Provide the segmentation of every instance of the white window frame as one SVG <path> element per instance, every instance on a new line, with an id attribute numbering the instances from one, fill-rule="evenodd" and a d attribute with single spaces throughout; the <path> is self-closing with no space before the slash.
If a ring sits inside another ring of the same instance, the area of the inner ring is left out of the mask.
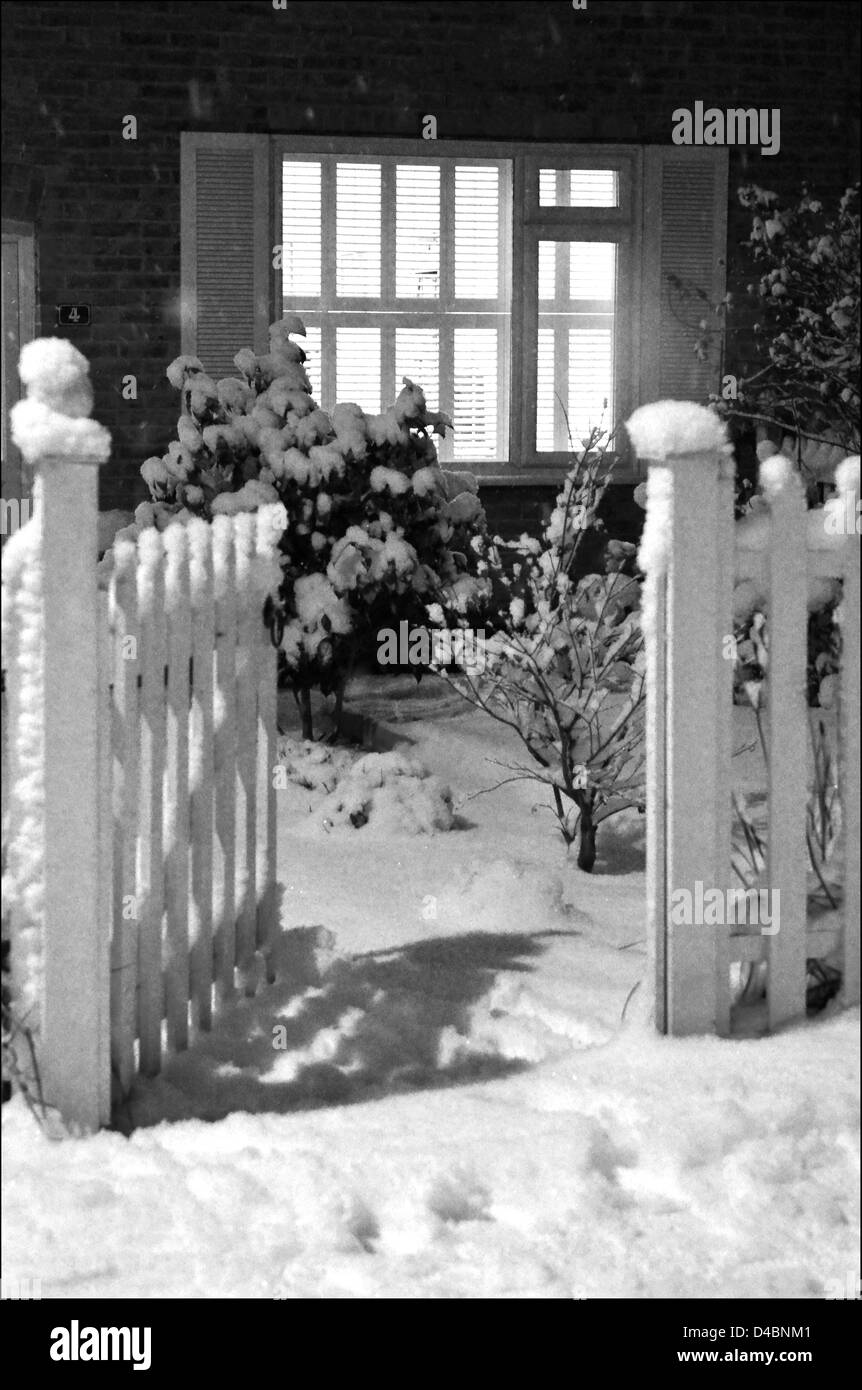
<path id="1" fill-rule="evenodd" d="M 637 400 L 635 344 L 639 328 L 641 235 L 640 218 L 643 150 L 635 146 L 588 146 L 556 143 L 437 141 L 291 135 L 271 137 L 273 245 L 282 243 L 282 161 L 285 156 L 326 155 L 382 163 L 392 172 L 383 176 L 384 206 L 396 162 L 418 162 L 424 157 L 512 165 L 511 198 L 501 197 L 501 218 L 506 218 L 501 239 L 501 274 L 508 274 L 511 291 L 511 324 L 508 342 L 509 413 L 508 460 L 460 462 L 488 483 L 557 483 L 566 469 L 566 453 L 536 452 L 536 371 L 538 312 L 537 246 L 540 240 L 614 240 L 619 245 L 614 325 L 615 416 L 618 424 L 624 422 Z M 617 207 L 548 207 L 539 205 L 539 168 L 610 168 L 618 173 L 619 202 Z M 325 197 L 322 212 L 324 268 L 329 264 L 334 281 L 334 208 Z M 394 283 L 394 239 L 383 236 L 383 281 Z M 282 271 L 272 266 L 272 301 L 279 316 L 282 304 Z M 623 455 L 613 475 L 616 481 L 628 481 L 637 475 Z M 351 300 L 338 300 L 339 317 L 350 310 Z M 397 308 L 410 311 L 410 301 L 397 300 Z M 371 316 L 363 314 L 356 323 L 369 324 Z M 445 366 L 445 347 L 441 344 L 441 371 Z M 428 301 L 418 300 L 415 305 L 427 311 Z M 302 299 L 291 306 L 302 314 Z M 368 310 L 367 298 L 355 307 Z M 322 342 L 322 362 L 328 359 Z M 470 304 L 457 302 L 469 312 Z"/>

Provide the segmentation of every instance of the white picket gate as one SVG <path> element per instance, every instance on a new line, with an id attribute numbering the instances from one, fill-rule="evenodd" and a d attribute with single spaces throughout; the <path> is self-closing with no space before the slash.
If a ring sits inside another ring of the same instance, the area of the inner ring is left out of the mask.
<path id="1" fill-rule="evenodd" d="M 731 967 L 737 963 L 766 962 L 766 1022 L 770 1029 L 806 1013 L 806 959 L 837 953 L 844 1003 L 857 1003 L 860 989 L 859 732 L 860 686 L 860 547 L 854 524 L 859 491 L 859 458 L 840 465 L 839 499 L 825 508 L 807 512 L 799 476 L 787 459 L 768 460 L 760 470 L 769 509 L 750 524 L 735 524 L 733 469 L 716 416 L 696 405 L 664 402 L 638 410 L 627 425 L 636 450 L 648 466 L 646 523 L 640 558 L 647 575 L 644 598 L 647 656 L 647 909 L 651 988 L 657 1028 L 669 1033 L 731 1032 Z M 773 935 L 735 919 L 715 925 L 680 924 L 671 910 L 675 892 L 726 891 L 738 886 L 731 869 L 733 720 L 732 679 L 733 590 L 738 579 L 752 580 L 767 597 L 769 655 L 766 724 L 768 745 L 768 854 L 763 886 L 780 894 L 780 927 Z M 808 583 L 823 578 L 843 580 L 839 731 L 839 779 L 843 821 L 844 877 L 843 907 L 838 925 L 820 933 L 807 922 L 806 808 L 809 729 L 806 689 Z M 835 505 L 849 520 L 842 535 L 825 518 Z"/>
<path id="2" fill-rule="evenodd" d="M 34 518 L 7 543 L 3 557 L 6 707 L 4 754 L 9 778 L 3 817 L 8 850 L 3 908 L 12 920 L 12 975 L 25 974 L 23 996 L 32 1007 L 45 1100 L 84 1130 L 104 1125 L 137 1074 L 155 1075 L 166 1054 L 182 1051 L 197 1032 L 210 1028 L 215 1007 L 238 991 L 253 992 L 266 969 L 265 956 L 277 929 L 275 802 L 272 772 L 276 759 L 276 653 L 262 618 L 265 598 L 279 583 L 277 552 L 285 511 L 278 505 L 205 523 L 197 520 L 121 540 L 96 570 L 97 468 L 54 457 L 38 469 Z"/>

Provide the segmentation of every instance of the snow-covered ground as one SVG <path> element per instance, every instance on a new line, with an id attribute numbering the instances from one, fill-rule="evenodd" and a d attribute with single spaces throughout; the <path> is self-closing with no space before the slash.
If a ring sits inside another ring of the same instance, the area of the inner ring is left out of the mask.
<path id="1" fill-rule="evenodd" d="M 858 1014 L 829 1013 L 766 1040 L 660 1039 L 642 1022 L 644 953 L 643 820 L 636 815 L 603 826 L 595 874 L 582 875 L 567 858 L 537 784 L 517 784 L 474 796 L 507 774 L 489 761 L 518 755 L 499 726 L 471 713 L 399 728 L 405 757 L 421 760 L 452 792 L 453 829 L 413 835 L 422 815 L 393 832 L 399 797 L 386 795 L 359 829 L 319 808 L 331 791 L 290 785 L 280 793 L 280 871 L 284 883 L 282 981 L 236 1006 L 209 1039 L 134 1093 L 125 1116 L 134 1131 L 54 1144 L 43 1138 L 18 1100 L 4 1107 L 4 1278 L 41 1278 L 44 1296 L 301 1297 L 820 1297 L 858 1267 Z M 419 798 L 426 811 L 436 803 L 426 787 Z"/>

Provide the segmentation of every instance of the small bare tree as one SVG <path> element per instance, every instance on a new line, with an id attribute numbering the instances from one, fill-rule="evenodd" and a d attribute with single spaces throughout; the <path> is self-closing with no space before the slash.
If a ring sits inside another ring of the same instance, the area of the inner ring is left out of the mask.
<path id="1" fill-rule="evenodd" d="M 595 861 L 597 827 L 611 815 L 630 806 L 644 810 L 644 757 L 645 651 L 639 616 L 640 583 L 624 569 L 632 563 L 635 546 L 606 538 L 597 511 L 610 479 L 609 436 L 595 428 L 577 453 L 541 542 L 526 535 L 508 544 L 495 537 L 485 552 L 486 591 L 484 620 L 497 628 L 485 648 L 483 670 L 469 667 L 447 677 L 471 702 L 517 734 L 532 759 L 532 766 L 500 764 L 512 775 L 503 781 L 534 780 L 550 788 L 558 826 L 567 846 L 578 842 L 577 866 L 591 872 Z M 603 539 L 604 571 L 577 576 L 578 562 L 586 536 Z M 453 613 L 443 614 L 451 626 Z"/>

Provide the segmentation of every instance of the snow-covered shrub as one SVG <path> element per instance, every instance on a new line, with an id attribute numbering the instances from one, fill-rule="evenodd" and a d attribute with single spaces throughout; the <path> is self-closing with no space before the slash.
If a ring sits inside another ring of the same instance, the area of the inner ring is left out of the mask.
<path id="1" fill-rule="evenodd" d="M 424 623 L 426 603 L 476 570 L 471 538 L 483 529 L 484 517 L 472 476 L 441 471 L 430 431 L 442 436 L 452 422 L 444 415 L 428 411 L 423 391 L 407 379 L 394 405 L 379 415 L 367 415 L 357 403 L 340 403 L 327 414 L 313 401 L 302 350 L 292 337 L 306 333 L 300 318 L 291 313 L 270 328 L 270 353 L 259 357 L 246 347 L 233 359 L 242 377 L 213 381 L 197 358 L 177 357 L 167 374 L 183 400 L 176 438 L 163 457 L 147 459 L 141 469 L 153 499 L 138 509 L 135 524 L 163 526 L 193 515 L 207 518 L 281 502 L 288 520 L 281 542 L 283 574 L 279 601 L 267 614 L 280 645 L 280 681 L 294 691 L 303 709 L 303 733 L 311 733 L 309 690 L 339 691 L 354 660 L 373 650 L 377 630 L 405 621 Z"/>
<path id="2" fill-rule="evenodd" d="M 859 183 L 844 192 L 837 207 L 830 208 L 804 188 L 797 199 L 783 204 L 776 193 L 751 184 L 738 189 L 739 202 L 751 213 L 751 225 L 745 245 L 754 275 L 738 308 L 751 319 L 752 360 L 726 363 L 723 393 L 712 398 L 717 409 L 728 417 L 768 424 L 796 439 L 798 460 L 818 472 L 821 466 L 832 467 L 841 453 L 858 453 L 860 436 L 860 242 Z M 704 288 L 674 280 L 674 288 L 707 315 L 699 321 L 698 353 L 703 356 L 735 307 L 729 294 L 719 306 L 711 305 Z"/>
<path id="3" fill-rule="evenodd" d="M 423 764 L 398 752 L 368 753 L 356 759 L 346 750 L 311 742 L 282 738 L 279 743 L 279 761 L 287 780 L 312 793 L 312 809 L 315 823 L 326 832 L 340 826 L 358 830 L 364 827 L 383 834 L 427 834 L 450 830 L 454 823 L 451 791 L 447 785 L 429 774 Z"/>
<path id="4" fill-rule="evenodd" d="M 479 585 L 470 596 L 474 615 L 496 630 L 485 645 L 485 669 L 449 677 L 466 698 L 515 731 L 531 756 L 534 766 L 506 766 L 509 780 L 535 780 L 551 788 L 558 825 L 567 845 L 579 840 L 578 865 L 589 872 L 594 865 L 596 826 L 626 806 L 643 806 L 643 728 L 645 689 L 645 652 L 639 616 L 640 582 L 632 574 L 635 546 L 607 538 L 597 512 L 610 478 L 607 434 L 595 429 L 577 452 L 541 541 L 525 535 L 513 543 L 477 538 Z M 576 578 L 578 554 L 586 537 L 604 537 L 603 571 Z M 462 622 L 462 612 L 450 603 L 430 612 L 440 626 Z"/>

